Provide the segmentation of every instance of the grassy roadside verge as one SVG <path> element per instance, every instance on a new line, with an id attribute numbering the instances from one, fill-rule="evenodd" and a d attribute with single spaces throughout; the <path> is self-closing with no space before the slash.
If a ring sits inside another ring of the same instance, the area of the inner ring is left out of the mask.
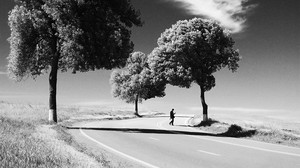
<path id="1" fill-rule="evenodd" d="M 103 156 L 99 155 L 95 156 L 74 140 L 73 138 L 61 124 L 70 124 L 77 121 L 82 121 L 89 120 L 92 118 L 116 118 L 133 116 L 131 112 L 118 111 L 113 111 L 103 108 L 104 111 L 95 108 L 91 109 L 84 109 L 77 107 L 63 106 L 59 107 L 59 125 L 49 125 L 47 121 L 48 111 L 46 106 L 42 105 L 20 104 L 16 104 L 5 102 L 0 102 L 0 167 L 10 168 L 15 167 L 64 167 L 85 167 L 89 168 L 98 167 L 111 167 L 109 161 Z"/>
<path id="2" fill-rule="evenodd" d="M 300 147 L 300 129 L 287 129 L 279 126 L 278 122 L 276 126 L 273 124 L 269 124 L 267 121 L 259 124 L 254 122 L 250 122 L 246 120 L 232 121 L 210 119 L 206 122 L 201 122 L 202 119 L 194 117 L 190 120 L 190 124 L 194 127 L 200 130 L 224 136 L 232 137 L 243 138 L 270 143 L 279 144 L 295 147 Z"/>

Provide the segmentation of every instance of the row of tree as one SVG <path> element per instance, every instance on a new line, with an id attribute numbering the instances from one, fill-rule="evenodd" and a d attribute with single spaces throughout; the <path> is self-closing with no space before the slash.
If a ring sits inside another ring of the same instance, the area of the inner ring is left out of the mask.
<path id="1" fill-rule="evenodd" d="M 194 83 L 198 84 L 200 88 L 200 98 L 203 109 L 203 121 L 209 120 L 207 115 L 208 107 L 205 101 L 205 93 L 215 86 L 215 80 L 213 73 L 227 66 L 232 72 L 236 71 L 238 67 L 239 55 L 238 50 L 233 49 L 234 42 L 228 31 L 223 28 L 215 21 L 198 18 L 193 18 L 195 19 L 179 21 L 170 28 L 165 30 L 161 35 L 157 42 L 158 46 L 147 56 L 141 52 L 135 52 L 128 58 L 124 71 L 114 71 L 111 76 L 111 81 L 113 96 L 118 97 L 129 103 L 135 103 L 135 112 L 138 116 L 138 102 L 152 98 L 165 96 L 165 89 L 167 84 L 188 88 Z"/>
<path id="2" fill-rule="evenodd" d="M 142 26 L 139 12 L 132 7 L 129 0 L 16 0 L 17 5 L 9 12 L 9 25 L 11 29 L 11 35 L 9 39 L 11 49 L 8 58 L 8 68 L 9 76 L 18 82 L 30 76 L 34 78 L 49 71 L 49 121 L 57 123 L 56 90 L 58 69 L 64 72 L 71 69 L 73 73 L 102 69 L 109 69 L 125 67 L 124 71 L 114 71 L 111 76 L 111 82 L 113 90 L 113 95 L 129 102 L 136 102 L 136 112 L 138 116 L 138 102 L 152 98 L 165 96 L 165 89 L 167 84 L 189 88 L 193 82 L 200 86 L 200 96 L 203 108 L 204 120 L 207 120 L 207 107 L 203 93 L 215 86 L 215 79 L 212 74 L 226 66 L 233 72 L 237 70 L 240 58 L 238 51 L 233 49 L 234 42 L 229 33 L 214 21 L 197 18 L 189 20 L 179 21 L 170 28 L 163 32 L 158 40 L 158 45 L 148 56 L 141 52 L 133 52 L 133 44 L 130 40 L 132 26 Z"/>

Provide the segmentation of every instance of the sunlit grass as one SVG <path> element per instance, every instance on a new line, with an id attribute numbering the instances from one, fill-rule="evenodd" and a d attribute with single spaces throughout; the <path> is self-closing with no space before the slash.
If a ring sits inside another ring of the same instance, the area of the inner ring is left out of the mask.
<path id="1" fill-rule="evenodd" d="M 219 116 L 216 116 L 216 119 L 210 119 L 206 122 L 202 122 L 202 117 L 196 116 L 189 122 L 196 127 L 204 131 L 210 132 L 224 136 L 237 137 L 241 137 L 254 140 L 266 142 L 286 145 L 291 146 L 300 147 L 300 127 L 294 127 L 298 124 L 291 122 L 287 126 L 287 120 L 284 124 L 279 121 L 263 121 L 251 118 L 241 118 L 237 119 L 237 118 L 233 119 L 223 118 Z M 297 129 L 291 129 L 293 128 L 299 128 Z"/>
<path id="2" fill-rule="evenodd" d="M 87 156 L 77 151 L 73 148 L 65 144 L 64 142 L 57 139 L 54 130 L 47 128 L 37 128 L 33 125 L 29 123 L 20 121 L 13 120 L 2 117 L 0 119 L 0 167 L 10 168 L 33 167 L 102 167 L 94 159 Z"/>
<path id="3" fill-rule="evenodd" d="M 47 107 L 43 105 L 19 104 L 15 104 L 4 102 L 0 102 L 0 167 L 10 168 L 23 167 L 47 167 L 51 168 L 56 167 L 108 167 L 106 159 L 98 156 L 94 156 L 86 154 L 83 148 L 73 140 L 71 136 L 59 125 L 49 125 L 47 120 L 48 112 Z M 59 107 L 59 122 L 68 120 L 73 116 L 79 116 L 85 114 L 79 107 L 72 107 Z M 96 112 L 88 111 L 87 114 L 102 114 L 101 111 Z"/>

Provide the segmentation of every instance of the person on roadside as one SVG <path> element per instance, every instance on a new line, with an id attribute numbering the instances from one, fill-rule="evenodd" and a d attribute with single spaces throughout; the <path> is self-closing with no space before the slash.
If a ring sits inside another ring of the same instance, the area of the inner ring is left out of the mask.
<path id="1" fill-rule="evenodd" d="M 174 120 L 176 112 L 175 114 L 174 110 L 173 108 L 170 112 L 170 117 L 171 121 L 170 121 L 169 125 L 173 125 L 172 126 L 174 125 Z"/>

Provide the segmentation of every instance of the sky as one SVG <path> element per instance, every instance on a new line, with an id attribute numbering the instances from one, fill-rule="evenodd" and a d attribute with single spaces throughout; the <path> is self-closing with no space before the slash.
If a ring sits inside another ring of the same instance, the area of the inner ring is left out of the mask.
<path id="1" fill-rule="evenodd" d="M 240 68 L 234 73 L 226 69 L 215 73 L 216 85 L 212 90 L 206 92 L 206 100 L 210 112 L 235 111 L 242 113 L 267 113 L 271 115 L 286 115 L 292 118 L 296 117 L 300 118 L 300 46 L 300 25 L 299 18 L 300 0 L 186 0 L 131 0 L 133 6 L 141 11 L 141 18 L 145 23 L 143 27 L 132 28 L 132 40 L 135 45 L 134 51 L 141 51 L 148 54 L 157 46 L 156 42 L 161 33 L 179 20 L 188 19 L 198 17 L 215 19 L 224 27 L 231 30 L 232 36 L 236 43 L 235 48 L 239 49 L 242 59 L 239 64 Z M 112 97 L 109 81 L 111 71 L 100 70 L 92 72 L 73 74 L 69 72 L 58 74 L 58 87 L 57 96 L 58 104 L 97 105 L 110 105 L 115 106 L 126 105 L 122 101 Z M 13 0 L 0 0 L 0 101 L 48 104 L 48 75 L 41 76 L 34 80 L 30 78 L 24 81 L 17 83 L 9 79 L 6 74 L 7 57 L 10 49 L 7 39 L 10 35 L 10 31 L 7 22 L 8 11 L 12 9 L 14 5 Z M 166 91 L 166 97 L 151 99 L 143 102 L 141 106 L 142 110 L 153 110 L 161 112 L 169 112 L 173 107 L 177 113 L 187 114 L 201 114 L 200 89 L 197 84 L 193 84 L 191 88 L 187 89 L 168 85 Z M 127 105 L 133 109 L 133 105 Z"/>

